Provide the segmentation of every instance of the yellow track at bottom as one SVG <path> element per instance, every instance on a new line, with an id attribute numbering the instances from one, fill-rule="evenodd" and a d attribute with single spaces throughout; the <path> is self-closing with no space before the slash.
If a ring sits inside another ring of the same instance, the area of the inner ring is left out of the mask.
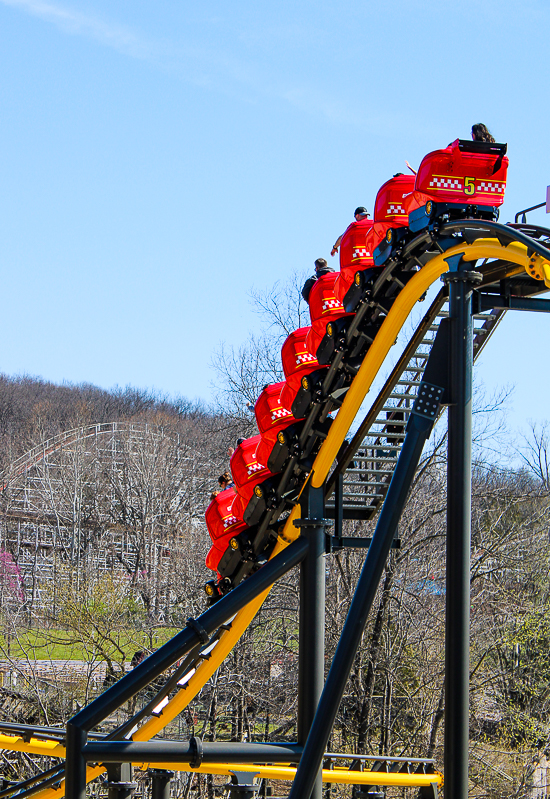
<path id="1" fill-rule="evenodd" d="M 530 261 L 526 246 L 515 242 L 503 247 L 496 239 L 479 239 L 471 244 L 462 243 L 433 258 L 413 276 L 398 295 L 365 357 L 312 467 L 311 482 L 314 487 L 321 487 L 372 383 L 414 306 L 422 295 L 448 268 L 447 259 L 460 253 L 467 262 L 483 259 L 496 259 L 511 263 L 507 277 L 526 271 Z M 235 616 L 229 629 L 223 633 L 208 659 L 201 662 L 190 680 L 170 701 L 159 715 L 151 718 L 131 737 L 135 741 L 149 740 L 164 728 L 190 703 L 234 647 L 255 616 L 269 593 L 269 588 Z M 27 742 L 18 736 L 0 734 L 0 748 L 56 757 L 65 757 L 65 749 L 60 743 L 32 738 Z M 267 769 L 284 770 L 286 776 L 272 777 L 282 779 L 293 779 L 296 769 L 277 767 L 252 767 L 240 764 L 213 766 L 204 767 L 205 772 L 227 774 L 233 771 L 251 771 L 267 777 Z M 405 777 L 417 780 L 405 784 L 418 786 L 435 782 L 434 775 L 383 774 L 376 771 L 376 781 L 365 784 L 404 785 L 400 780 Z M 271 557 L 276 555 L 299 535 L 292 522 L 300 516 L 300 506 L 296 505 L 292 511 Z M 348 782 L 359 784 L 366 772 L 341 771 L 352 776 L 348 779 L 334 779 L 340 770 L 323 770 L 323 780 Z M 57 788 L 48 788 L 33 794 L 38 799 L 60 799 L 64 794 L 64 783 Z M 100 765 L 87 768 L 87 780 L 91 781 L 106 770 Z M 183 763 L 180 770 L 199 771 L 203 769 L 191 769 Z M 381 781 L 383 777 L 394 781 Z M 174 769 L 174 764 L 164 766 Z M 428 783 L 421 781 L 428 778 Z"/>
<path id="2" fill-rule="evenodd" d="M 323 782 L 345 784 L 380 785 L 398 787 L 415 787 L 428 786 L 435 783 L 440 787 L 443 783 L 443 775 L 437 771 L 431 774 L 384 773 L 384 772 L 367 770 L 363 771 L 353 771 L 338 766 L 333 769 L 322 769 Z M 229 776 L 235 771 L 251 773 L 261 778 L 292 781 L 296 773 L 296 767 L 283 765 L 273 766 L 242 764 L 234 765 L 210 763 L 196 769 L 191 768 L 188 763 L 165 763 L 155 764 L 141 763 L 136 765 L 141 769 L 155 768 L 181 771 L 191 773 L 203 773 Z"/>

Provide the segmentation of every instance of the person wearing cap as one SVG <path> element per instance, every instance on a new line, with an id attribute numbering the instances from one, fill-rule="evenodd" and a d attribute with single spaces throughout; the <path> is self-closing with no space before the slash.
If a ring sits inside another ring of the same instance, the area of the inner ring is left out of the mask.
<path id="1" fill-rule="evenodd" d="M 302 289 L 302 295 L 306 303 L 309 301 L 309 295 L 312 288 L 318 278 L 324 275 L 335 271 L 334 269 L 328 266 L 327 261 L 323 258 L 319 258 L 314 261 L 315 269 L 315 274 L 306 280 Z"/>
<path id="2" fill-rule="evenodd" d="M 365 207 L 362 206 L 355 209 L 354 214 L 355 221 L 358 222 L 370 216 Z M 331 251 L 331 256 L 333 256 L 337 253 L 340 246 L 343 238 L 349 227 L 346 231 L 338 237 Z"/>

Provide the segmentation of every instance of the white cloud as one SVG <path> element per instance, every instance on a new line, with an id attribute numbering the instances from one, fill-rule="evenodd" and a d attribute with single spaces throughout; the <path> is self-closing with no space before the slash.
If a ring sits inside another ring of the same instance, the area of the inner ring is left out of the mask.
<path id="1" fill-rule="evenodd" d="M 1 4 L 15 8 L 51 23 L 68 34 L 86 37 L 128 56 L 148 61 L 157 67 L 173 74 L 186 82 L 236 98 L 245 103 L 256 102 L 259 97 L 278 100 L 314 117 L 322 117 L 332 124 L 350 124 L 355 127 L 370 128 L 377 124 L 373 119 L 358 118 L 356 109 L 350 110 L 343 99 L 324 92 L 322 87 L 297 80 L 292 86 L 287 82 L 280 83 L 272 74 L 266 75 L 261 66 L 210 46 L 205 47 L 194 43 L 190 45 L 180 42 L 176 45 L 169 41 L 158 42 L 144 38 L 130 28 L 79 12 L 63 5 L 45 0 L 0 0 Z"/>
<path id="2" fill-rule="evenodd" d="M 0 0 L 5 5 L 18 8 L 32 15 L 51 22 L 61 29 L 70 34 L 88 36 L 123 53 L 140 58 L 146 58 L 152 56 L 155 48 L 151 43 L 144 40 L 126 27 L 109 23 L 97 18 L 48 2 L 41 0 Z"/>

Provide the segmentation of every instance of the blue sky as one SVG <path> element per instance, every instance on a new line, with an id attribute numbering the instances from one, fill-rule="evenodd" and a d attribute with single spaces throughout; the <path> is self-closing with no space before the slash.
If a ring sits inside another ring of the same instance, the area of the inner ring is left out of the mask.
<path id="1" fill-rule="evenodd" d="M 498 139 L 509 143 L 510 171 L 502 222 L 510 220 L 518 209 L 543 201 L 550 176 L 547 125 L 548 60 L 546 56 L 550 7 L 543 2 L 465 1 L 459 5 L 399 0 L 391 4 L 346 2 L 208 3 L 126 0 L 0 0 L 0 240 L 3 346 L 0 370 L 6 373 L 40 375 L 48 380 L 148 387 L 174 395 L 211 397 L 211 352 L 221 340 L 237 345 L 259 326 L 247 296 L 251 287 L 265 288 L 325 255 L 359 203 L 371 207 L 378 187 L 408 160 L 417 165 L 426 152 L 468 135 L 472 122 L 485 121 Z M 481 372 L 487 387 L 516 384 L 510 419 L 519 426 L 525 418 L 544 419 L 549 388 L 546 347 L 550 318 L 520 315 L 507 319 L 483 357 Z M 549 222 L 544 212 L 537 212 L 531 221 Z"/>

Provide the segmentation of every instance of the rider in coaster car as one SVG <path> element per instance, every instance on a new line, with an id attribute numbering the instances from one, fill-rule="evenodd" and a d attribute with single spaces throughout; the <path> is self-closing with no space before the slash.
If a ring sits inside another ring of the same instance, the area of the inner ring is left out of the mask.
<path id="1" fill-rule="evenodd" d="M 472 124 L 471 137 L 473 141 L 492 143 L 496 141 L 484 123 L 478 123 L 473 125 Z M 408 161 L 404 161 L 409 169 L 410 169 L 412 173 L 416 175 L 417 171 L 410 165 Z"/>
<path id="2" fill-rule="evenodd" d="M 365 207 L 359 207 L 355 209 L 354 214 L 355 222 L 359 222 L 366 218 L 370 216 L 370 214 Z M 345 234 L 354 223 L 351 223 L 343 234 L 340 235 L 333 246 L 331 252 L 331 256 L 333 256 L 337 253 L 340 246 L 343 238 Z"/>
<path id="3" fill-rule="evenodd" d="M 329 267 L 326 260 L 322 258 L 315 259 L 315 274 L 306 280 L 302 289 L 302 295 L 305 301 L 309 302 L 309 295 L 312 288 L 318 278 L 324 275 L 335 271 L 333 268 Z"/>
<path id="4" fill-rule="evenodd" d="M 230 487 L 234 487 L 234 483 L 230 472 L 227 471 L 218 477 L 218 482 L 222 491 Z"/>
<path id="5" fill-rule="evenodd" d="M 471 133 L 472 137 L 472 140 L 481 142 L 496 143 L 494 138 L 486 126 L 483 123 L 473 124 Z"/>

